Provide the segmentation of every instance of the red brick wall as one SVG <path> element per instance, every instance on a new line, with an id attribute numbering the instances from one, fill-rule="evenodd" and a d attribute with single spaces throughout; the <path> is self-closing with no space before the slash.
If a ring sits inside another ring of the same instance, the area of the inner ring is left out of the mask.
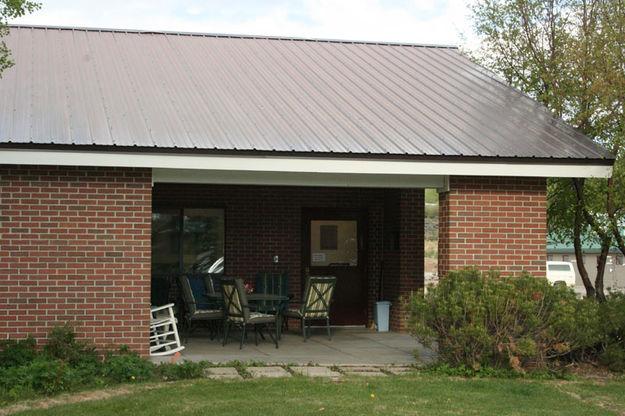
<path id="1" fill-rule="evenodd" d="M 368 326 L 373 322 L 373 304 L 377 299 L 378 285 L 382 260 L 388 251 L 384 250 L 385 197 L 388 192 L 401 192 L 380 189 L 262 186 L 163 184 L 154 185 L 153 201 L 156 206 L 190 206 L 221 207 L 225 209 L 226 223 L 226 273 L 235 276 L 248 277 L 251 281 L 259 270 L 274 270 L 287 271 L 291 277 L 290 291 L 298 297 L 302 289 L 301 240 L 301 214 L 303 208 L 339 208 L 365 210 L 368 215 L 368 286 Z M 397 212 L 402 207 L 408 214 L 402 217 L 402 223 L 397 222 L 397 231 L 402 227 L 407 233 L 402 245 L 406 268 L 402 276 L 409 284 L 399 283 L 397 273 L 384 280 L 387 287 L 385 299 L 394 301 L 392 329 L 399 329 L 400 307 L 396 297 L 406 293 L 419 279 L 423 285 L 423 190 L 402 191 L 407 197 L 397 200 Z M 401 267 L 395 256 L 385 263 L 392 267 Z M 278 255 L 280 260 L 277 266 L 271 262 L 274 255 Z M 413 203 L 419 204 L 414 210 L 409 205 Z"/>
<path id="2" fill-rule="evenodd" d="M 449 270 L 470 266 L 476 266 L 483 270 L 497 269 L 506 275 L 516 274 L 524 270 L 537 276 L 545 276 L 546 248 L 546 182 L 544 178 L 530 178 L 450 177 L 450 191 L 440 194 L 439 237 L 439 274 L 443 277 Z"/>
<path id="3" fill-rule="evenodd" d="M 23 338 L 32 333 L 41 342 L 51 327 L 69 322 L 76 330 L 80 339 L 92 341 L 101 347 L 111 344 L 126 344 L 144 355 L 148 355 L 149 333 L 151 190 L 151 173 L 149 169 L 86 168 L 74 167 L 17 167 L 0 165 L 0 337 Z"/>

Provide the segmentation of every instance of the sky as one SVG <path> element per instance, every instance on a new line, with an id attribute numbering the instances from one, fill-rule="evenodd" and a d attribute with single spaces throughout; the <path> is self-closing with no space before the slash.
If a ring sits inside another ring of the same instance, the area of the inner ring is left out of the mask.
<path id="1" fill-rule="evenodd" d="M 42 25 L 109 28 L 187 32 L 216 33 L 355 40 L 465 46 L 472 41 L 468 4 L 466 0 L 251 0 L 69 0 L 38 0 L 42 5 L 41 9 L 32 14 L 11 21 L 10 23 Z"/>

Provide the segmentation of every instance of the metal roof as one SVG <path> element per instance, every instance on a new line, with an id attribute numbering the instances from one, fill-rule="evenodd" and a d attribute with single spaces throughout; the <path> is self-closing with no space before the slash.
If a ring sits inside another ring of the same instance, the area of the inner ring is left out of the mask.
<path id="1" fill-rule="evenodd" d="M 543 106 L 503 83 L 459 53 L 456 48 L 383 43 L 311 40 L 262 37 L 90 29 L 13 26 L 5 40 L 17 64 L 4 72 L 0 84 L 0 143 L 20 144 L 79 145 L 229 151 L 281 152 L 387 156 L 544 158 L 602 160 L 610 164 L 613 156 L 548 112 Z"/>

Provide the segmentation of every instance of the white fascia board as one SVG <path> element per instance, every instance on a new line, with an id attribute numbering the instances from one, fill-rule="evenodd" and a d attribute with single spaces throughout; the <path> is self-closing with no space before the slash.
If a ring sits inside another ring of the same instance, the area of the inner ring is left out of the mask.
<path id="1" fill-rule="evenodd" d="M 297 186 L 359 187 L 378 188 L 431 188 L 444 189 L 447 178 L 441 175 L 395 175 L 339 173 L 278 172 L 207 170 L 171 169 L 153 168 L 152 173 L 152 183 L 190 183 L 213 184 L 262 185 Z"/>
<path id="2" fill-rule="evenodd" d="M 51 165 L 128 167 L 201 170 L 256 172 L 273 172 L 390 175 L 446 175 L 524 177 L 610 177 L 612 173 L 612 166 L 587 163 L 572 164 L 552 163 L 510 163 L 422 161 L 413 161 L 405 159 L 372 159 L 315 157 L 255 156 L 146 153 L 88 151 L 0 149 L 0 164 Z"/>

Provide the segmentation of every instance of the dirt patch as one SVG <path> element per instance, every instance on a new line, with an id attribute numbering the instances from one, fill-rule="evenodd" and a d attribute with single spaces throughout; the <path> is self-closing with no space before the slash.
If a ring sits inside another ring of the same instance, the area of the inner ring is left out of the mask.
<path id="1" fill-rule="evenodd" d="M 615 373 L 611 372 L 608 368 L 589 363 L 578 363 L 569 369 L 569 373 L 576 376 L 589 380 L 604 381 L 609 381 L 615 379 Z"/>
<path id="2" fill-rule="evenodd" d="M 566 390 L 565 385 L 576 382 L 558 382 L 554 384 L 554 385 L 558 391 L 575 399 L 585 403 L 593 406 L 597 406 L 603 409 L 611 411 L 617 413 L 618 415 L 625 416 L 625 410 L 616 407 L 609 403 L 605 403 L 598 400 L 587 399 L 574 392 Z"/>
<path id="3" fill-rule="evenodd" d="M 29 410 L 46 409 L 57 406 L 62 405 L 91 401 L 107 399 L 113 397 L 139 392 L 165 388 L 164 383 L 145 385 L 135 386 L 126 386 L 115 388 L 111 388 L 104 390 L 98 390 L 72 394 L 68 393 L 52 398 L 40 399 L 18 403 L 4 408 L 0 408 L 0 416 L 10 415 L 19 412 Z"/>

